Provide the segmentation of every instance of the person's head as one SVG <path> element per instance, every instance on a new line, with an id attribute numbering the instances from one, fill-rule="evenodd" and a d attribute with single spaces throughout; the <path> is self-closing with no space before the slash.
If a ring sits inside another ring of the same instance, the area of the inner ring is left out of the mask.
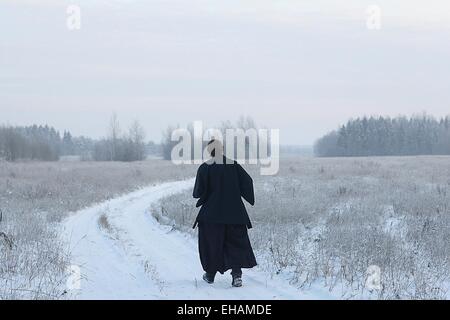
<path id="1" fill-rule="evenodd" d="M 219 156 L 223 155 L 223 145 L 220 140 L 217 140 L 213 138 L 213 139 L 210 140 L 207 145 L 207 150 L 209 154 L 213 157 Z"/>

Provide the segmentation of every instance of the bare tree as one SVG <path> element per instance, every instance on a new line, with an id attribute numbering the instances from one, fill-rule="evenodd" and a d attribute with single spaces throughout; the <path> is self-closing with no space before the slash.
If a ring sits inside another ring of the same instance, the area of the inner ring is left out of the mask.
<path id="1" fill-rule="evenodd" d="M 108 140 L 110 140 L 110 160 L 113 161 L 117 158 L 117 154 L 118 144 L 120 133 L 120 126 L 117 115 L 115 112 L 111 117 L 109 125 Z"/>
<path id="2" fill-rule="evenodd" d="M 168 126 L 162 133 L 162 138 L 161 143 L 163 156 L 164 160 L 171 160 L 171 153 L 173 148 L 177 143 L 176 141 L 172 141 L 171 136 L 172 138 L 172 132 L 176 129 L 180 127 L 178 126 L 176 127 L 172 126 Z"/>
<path id="3" fill-rule="evenodd" d="M 134 120 L 131 125 L 129 129 L 129 138 L 131 142 L 132 146 L 132 151 L 133 155 L 132 156 L 133 160 L 143 160 L 145 157 L 145 133 L 144 129 L 141 125 L 138 120 Z"/>

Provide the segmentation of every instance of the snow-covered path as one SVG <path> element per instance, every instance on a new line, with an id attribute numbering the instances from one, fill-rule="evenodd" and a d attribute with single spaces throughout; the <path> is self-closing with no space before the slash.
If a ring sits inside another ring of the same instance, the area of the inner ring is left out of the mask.
<path id="1" fill-rule="evenodd" d="M 292 286 L 288 282 L 281 279 L 274 279 L 257 268 L 250 270 L 244 270 L 244 287 L 232 289 L 229 275 L 218 275 L 213 285 L 206 284 L 201 278 L 203 273 L 198 257 L 196 240 L 190 235 L 173 230 L 170 226 L 160 225 L 149 212 L 150 205 L 165 196 L 191 188 L 194 181 L 190 180 L 170 182 L 148 187 L 115 199 L 110 200 L 72 214 L 63 223 L 63 239 L 69 243 L 72 256 L 72 264 L 80 268 L 82 277 L 80 289 L 70 291 L 79 299 L 304 299 L 319 298 L 310 292 L 305 293 Z M 324 299 L 323 291 L 319 296 Z"/>

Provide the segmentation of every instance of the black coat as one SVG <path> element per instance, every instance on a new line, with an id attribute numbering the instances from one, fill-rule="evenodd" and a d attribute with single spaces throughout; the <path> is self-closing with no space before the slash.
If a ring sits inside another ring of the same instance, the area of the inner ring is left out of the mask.
<path id="1" fill-rule="evenodd" d="M 246 225 L 249 229 L 253 227 L 242 199 L 243 198 L 253 206 L 255 201 L 254 197 L 253 180 L 243 168 L 235 161 L 230 160 L 224 157 L 223 163 L 217 163 L 211 160 L 204 163 L 199 167 L 197 174 L 193 193 L 193 197 L 199 199 L 196 206 L 201 208 L 194 224 L 194 229 L 198 221 L 210 223 L 233 224 L 239 224 Z"/>

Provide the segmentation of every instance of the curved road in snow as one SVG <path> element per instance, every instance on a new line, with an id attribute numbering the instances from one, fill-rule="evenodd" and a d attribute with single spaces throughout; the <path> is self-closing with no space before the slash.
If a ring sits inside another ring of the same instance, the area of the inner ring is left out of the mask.
<path id="1" fill-rule="evenodd" d="M 151 186 L 74 213 L 63 222 L 63 240 L 69 243 L 72 262 L 81 272 L 80 288 L 70 290 L 71 296 L 80 299 L 295 299 L 330 298 L 325 290 L 316 295 L 311 292 L 302 292 L 281 278 L 273 278 L 256 268 L 244 271 L 243 288 L 231 288 L 231 275 L 218 275 L 213 285 L 206 284 L 201 278 L 203 273 L 198 256 L 196 239 L 189 235 L 160 224 L 153 218 L 149 211 L 151 204 L 166 196 L 180 192 L 192 187 L 195 180 L 190 179 Z"/>

